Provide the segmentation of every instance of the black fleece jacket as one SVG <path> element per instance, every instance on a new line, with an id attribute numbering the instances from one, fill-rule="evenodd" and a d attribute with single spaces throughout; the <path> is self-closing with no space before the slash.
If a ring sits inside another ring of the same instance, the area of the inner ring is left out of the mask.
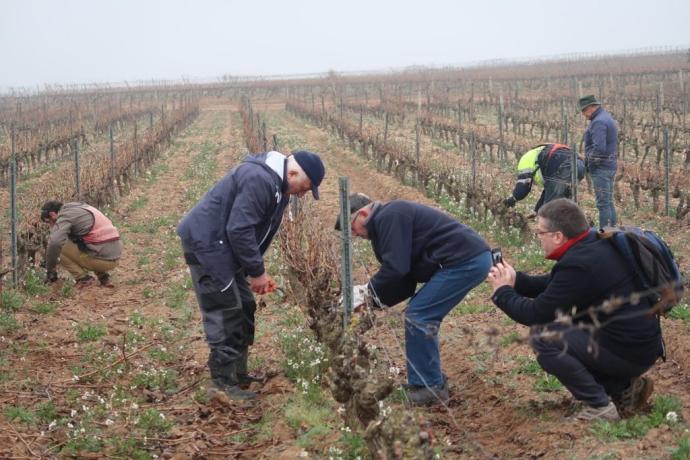
<path id="1" fill-rule="evenodd" d="M 382 266 L 370 281 L 371 287 L 382 303 L 391 306 L 413 295 L 418 282 L 427 282 L 439 268 L 458 265 L 490 249 L 476 232 L 439 210 L 420 204 L 403 200 L 395 200 L 387 203 L 375 205 L 366 225 L 375 255 Z"/>
<path id="2" fill-rule="evenodd" d="M 492 298 L 493 302 L 510 317 L 519 323 L 529 326 L 549 323 L 555 320 L 557 310 L 575 316 L 575 322 L 592 323 L 592 318 L 583 313 L 588 307 L 601 305 L 605 300 L 615 297 L 626 298 L 639 288 L 633 271 L 609 241 L 597 238 L 596 233 L 592 231 L 586 237 L 567 250 L 548 275 L 532 276 L 518 271 L 515 288 L 504 286 L 496 290 Z M 651 365 L 661 354 L 661 333 L 657 318 L 646 313 L 651 307 L 650 302 L 643 298 L 638 304 L 626 302 L 610 314 L 599 313 L 596 318 L 602 325 L 596 336 L 599 344 L 623 359 L 643 365 Z"/>

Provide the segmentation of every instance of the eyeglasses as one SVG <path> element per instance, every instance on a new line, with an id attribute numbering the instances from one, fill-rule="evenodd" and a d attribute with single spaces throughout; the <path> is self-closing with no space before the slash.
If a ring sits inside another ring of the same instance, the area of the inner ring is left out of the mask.
<path id="1" fill-rule="evenodd" d="M 545 231 L 537 230 L 534 232 L 535 236 L 539 237 L 542 235 L 550 233 L 554 233 L 558 231 Z"/>
<path id="2" fill-rule="evenodd" d="M 351 229 L 354 223 L 354 222 L 360 213 L 361 210 L 356 210 L 352 215 L 350 223 L 350 224 Z"/>

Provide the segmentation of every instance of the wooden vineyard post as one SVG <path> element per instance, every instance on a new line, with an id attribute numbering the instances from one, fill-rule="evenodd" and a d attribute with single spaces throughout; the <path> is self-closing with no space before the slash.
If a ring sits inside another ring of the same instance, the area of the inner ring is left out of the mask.
<path id="1" fill-rule="evenodd" d="M 569 141 L 568 136 L 569 138 L 569 132 L 568 119 L 566 114 L 565 105 L 565 97 L 561 97 L 561 107 L 562 129 L 562 133 L 561 140 L 562 138 L 562 143 L 567 145 Z"/>
<path id="2" fill-rule="evenodd" d="M 10 209 L 11 231 L 11 252 L 12 274 L 12 285 L 15 289 L 18 285 L 18 262 L 17 239 L 17 164 L 16 157 L 15 134 L 15 128 L 14 123 L 12 123 L 11 130 L 11 157 L 10 180 Z"/>
<path id="3" fill-rule="evenodd" d="M 457 108 L 458 124 L 458 132 L 457 136 L 458 142 L 458 151 L 461 156 L 462 154 L 462 111 L 461 102 L 462 101 L 458 100 Z"/>
<path id="4" fill-rule="evenodd" d="M 668 127 L 665 127 L 663 134 L 664 143 L 665 159 L 665 172 L 664 176 L 665 196 L 665 215 L 668 216 L 670 215 L 670 169 L 671 163 L 670 159 L 669 142 L 669 138 Z"/>
<path id="5" fill-rule="evenodd" d="M 75 176 L 75 197 L 77 201 L 81 201 L 81 194 L 80 171 L 80 165 L 79 138 L 77 137 L 74 141 L 74 154 Z"/>
<path id="6" fill-rule="evenodd" d="M 420 156 L 420 127 L 421 97 L 421 91 L 418 91 L 417 104 L 417 113 L 415 131 L 415 148 L 416 162 L 415 179 L 416 183 L 419 183 Z M 404 176 L 403 178 L 403 184 L 404 182 Z"/>
<path id="7" fill-rule="evenodd" d="M 110 178 L 111 186 L 115 187 L 115 155 L 114 146 L 113 127 L 111 122 L 109 128 L 109 132 L 110 154 Z"/>
<path id="8" fill-rule="evenodd" d="M 571 196 L 573 201 L 577 203 L 578 199 L 578 163 L 578 156 L 575 147 L 574 142 L 571 146 Z"/>
<path id="9" fill-rule="evenodd" d="M 499 97 L 498 114 L 498 118 L 499 144 L 498 151 L 497 153 L 498 159 L 503 159 L 504 155 L 504 145 L 503 122 L 503 96 L 502 91 Z"/>
<path id="10" fill-rule="evenodd" d="M 477 165 L 476 162 L 476 145 L 475 134 L 476 133 L 472 132 L 471 137 L 470 154 L 471 152 L 471 165 L 472 163 L 471 171 L 472 175 L 471 179 L 472 189 L 474 190 L 476 187 Z"/>
<path id="11" fill-rule="evenodd" d="M 389 114 L 386 110 L 385 115 L 384 138 L 384 145 L 387 141 L 389 126 Z"/>
<path id="12" fill-rule="evenodd" d="M 342 247 L 341 261 L 342 275 L 341 274 L 343 301 L 343 330 L 346 330 L 349 323 L 349 319 L 353 306 L 352 255 L 352 247 L 350 217 L 349 186 L 349 182 L 347 177 L 339 177 L 340 206 L 341 210 L 340 216 Z"/>

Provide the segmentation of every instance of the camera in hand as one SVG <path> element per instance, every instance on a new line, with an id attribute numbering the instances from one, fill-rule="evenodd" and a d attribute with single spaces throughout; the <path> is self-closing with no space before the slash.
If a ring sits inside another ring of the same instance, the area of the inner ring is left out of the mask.
<path id="1" fill-rule="evenodd" d="M 503 263 L 501 248 L 492 248 L 491 251 L 492 262 L 493 266 L 495 266 L 499 263 Z"/>

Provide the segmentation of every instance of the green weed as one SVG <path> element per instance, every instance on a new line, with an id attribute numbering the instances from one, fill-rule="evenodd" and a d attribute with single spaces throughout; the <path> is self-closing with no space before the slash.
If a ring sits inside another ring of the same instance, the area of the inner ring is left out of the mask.
<path id="1" fill-rule="evenodd" d="M 536 381 L 533 386 L 536 391 L 543 392 L 554 392 L 562 390 L 564 387 L 561 383 L 554 375 L 548 374 L 544 372 Z"/>
<path id="2" fill-rule="evenodd" d="M 46 303 L 39 303 L 34 305 L 31 309 L 34 312 L 40 314 L 48 314 L 53 313 L 56 309 L 57 308 L 56 304 L 48 302 L 44 302 Z"/>
<path id="3" fill-rule="evenodd" d="M 679 422 L 672 422 L 666 415 L 672 412 L 679 414 L 682 407 L 680 400 L 676 397 L 672 396 L 659 396 L 655 399 L 652 411 L 647 415 L 639 415 L 616 422 L 597 422 L 591 426 L 592 433 L 600 439 L 606 441 L 624 439 L 643 438 L 650 429 L 655 428 L 663 424 L 667 424 L 671 425 Z"/>
<path id="4" fill-rule="evenodd" d="M 679 441 L 678 447 L 674 449 L 671 453 L 671 460 L 690 460 L 690 436 L 687 435 L 682 438 Z"/>
<path id="5" fill-rule="evenodd" d="M 0 292 L 0 308 L 6 311 L 15 311 L 19 310 L 22 306 L 24 302 L 24 298 L 20 293 L 15 290 L 11 289 L 5 289 Z"/>
<path id="6" fill-rule="evenodd" d="M 186 305 L 187 292 L 188 290 L 184 283 L 177 283 L 170 285 L 166 293 L 166 305 L 173 309 L 180 309 Z"/>
<path id="7" fill-rule="evenodd" d="M 511 332 L 507 334 L 501 338 L 500 344 L 502 347 L 506 347 L 521 340 L 521 336 L 518 332 L 514 331 L 511 331 Z"/>
<path id="8" fill-rule="evenodd" d="M 672 309 L 668 314 L 669 318 L 681 320 L 686 321 L 690 320 L 690 307 L 686 304 L 679 304 Z"/>
<path id="9" fill-rule="evenodd" d="M 26 273 L 24 278 L 23 285 L 24 291 L 28 294 L 32 296 L 43 295 L 48 292 L 48 288 L 45 283 L 43 278 L 35 269 L 31 268 Z"/>
<path id="10" fill-rule="evenodd" d="M 159 370 L 154 368 L 145 370 L 134 376 L 132 382 L 134 386 L 148 389 L 153 391 L 158 390 L 170 393 L 174 391 L 177 387 L 177 382 L 178 376 L 177 372 L 171 369 L 163 369 Z"/>
<path id="11" fill-rule="evenodd" d="M 142 197 L 139 197 L 130 204 L 129 209 L 130 212 L 144 208 L 148 202 L 148 197 L 144 196 L 140 196 Z"/>
<path id="12" fill-rule="evenodd" d="M 0 311 L 0 332 L 9 333 L 14 331 L 18 329 L 19 325 L 17 321 L 12 314 Z"/>
<path id="13" fill-rule="evenodd" d="M 32 412 L 20 406 L 9 406 L 5 408 L 4 413 L 8 420 L 12 421 L 16 420 L 24 424 L 31 424 L 35 423 L 36 419 L 36 415 Z"/>
<path id="14" fill-rule="evenodd" d="M 173 424 L 171 421 L 167 420 L 163 413 L 155 409 L 146 409 L 140 414 L 136 423 L 137 427 L 144 430 L 148 434 L 165 434 L 172 428 Z"/>
<path id="15" fill-rule="evenodd" d="M 78 325 L 76 329 L 76 337 L 79 342 L 84 342 L 95 341 L 104 336 L 107 332 L 105 325 L 101 324 L 91 324 L 87 323 Z"/>

